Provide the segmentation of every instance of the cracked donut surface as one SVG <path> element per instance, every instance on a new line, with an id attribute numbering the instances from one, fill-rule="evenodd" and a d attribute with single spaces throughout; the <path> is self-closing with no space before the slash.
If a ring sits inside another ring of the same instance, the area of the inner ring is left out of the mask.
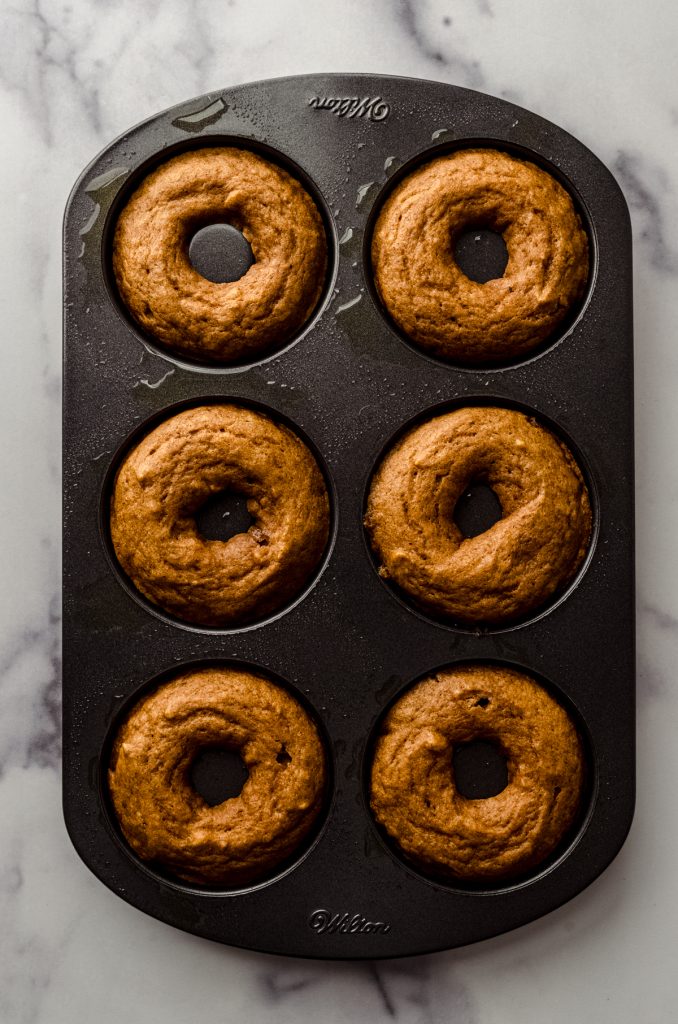
<path id="1" fill-rule="evenodd" d="M 584 293 L 589 273 L 588 239 L 571 198 L 555 178 L 532 163 L 492 149 L 464 149 L 438 157 L 409 174 L 388 196 L 376 220 L 371 249 L 374 279 L 381 301 L 396 324 L 414 343 L 436 356 L 464 363 L 494 362 L 523 355 L 550 337 Z M 466 276 L 454 258 L 455 242 L 467 230 L 488 228 L 503 236 L 509 258 L 503 275 L 480 284 Z"/>
<path id="2" fill-rule="evenodd" d="M 460 408 L 431 419 L 411 429 L 388 451 L 374 474 L 369 491 L 365 523 L 383 577 L 391 580 L 425 611 L 466 624 L 501 624 L 533 612 L 569 583 L 584 560 L 590 540 L 592 518 L 590 502 L 582 474 L 566 445 L 531 417 L 513 409 L 485 406 Z M 466 538 L 453 519 L 455 505 L 470 483 L 484 482 L 493 489 L 502 507 L 502 517 L 484 533 Z"/>
<path id="3" fill-rule="evenodd" d="M 152 337 L 177 353 L 205 361 L 227 363 L 259 356 L 289 340 L 311 316 L 322 291 L 327 263 L 327 241 L 322 219 L 312 198 L 291 173 L 250 151 L 225 147 L 196 149 L 171 158 L 149 174 L 134 191 L 118 217 L 113 240 L 113 269 L 120 297 L 134 320 Z M 252 249 L 254 263 L 239 280 L 217 284 L 199 275 L 189 260 L 189 241 L 200 228 L 216 223 L 227 223 L 241 231 Z"/>
<path id="4" fill-rule="evenodd" d="M 420 682 L 395 703 L 382 724 L 371 767 L 370 802 L 375 817 L 408 858 L 428 872 L 464 880 L 501 879 L 520 875 L 537 865 L 553 852 L 572 826 L 580 806 L 585 774 L 585 760 L 581 739 L 567 712 L 533 678 L 509 668 L 477 664 L 455 666 L 439 671 Z M 507 761 L 508 785 L 497 795 L 483 799 L 467 799 L 456 789 L 452 759 L 455 746 L 477 740 L 491 741 Z"/>
<path id="5" fill-rule="evenodd" d="M 178 877 L 193 883 L 232 886 L 257 880 L 292 855 L 309 833 L 322 808 L 326 776 L 325 752 L 317 728 L 304 708 L 290 693 L 261 675 L 235 667 L 213 667 L 184 672 L 141 699 L 127 715 L 113 742 L 107 784 L 123 835 L 141 859 L 160 864 Z M 240 794 L 211 807 L 190 784 L 190 768 L 201 751 L 216 747 L 237 751 L 249 772 Z"/>
<path id="6" fill-rule="evenodd" d="M 118 563 L 138 590 L 151 602 L 179 618 L 195 624 L 218 627 L 240 626 L 275 612 L 299 594 L 317 568 L 328 542 L 330 513 L 325 479 L 311 451 L 293 431 L 262 413 L 236 404 L 214 404 L 185 410 L 160 423 L 125 455 L 115 475 L 110 508 L 110 535 Z M 194 515 L 209 498 L 223 491 L 244 495 L 254 525 L 226 540 L 208 540 L 199 533 Z"/>

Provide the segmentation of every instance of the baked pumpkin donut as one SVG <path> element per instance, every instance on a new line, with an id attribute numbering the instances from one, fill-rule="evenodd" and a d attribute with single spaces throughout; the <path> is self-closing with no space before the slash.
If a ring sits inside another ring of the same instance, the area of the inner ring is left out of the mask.
<path id="1" fill-rule="evenodd" d="M 384 578 L 392 580 L 425 611 L 468 624 L 501 624 L 534 611 L 572 579 L 585 557 L 591 534 L 591 506 L 581 472 L 566 445 L 532 418 L 511 408 L 465 407 L 439 415 L 409 430 L 384 457 L 371 481 L 365 523 Z M 502 507 L 502 518 L 485 532 L 466 538 L 452 518 L 456 503 L 470 484 L 483 481 L 493 489 Z"/>
<path id="2" fill-rule="evenodd" d="M 117 561 L 138 590 L 149 600 L 180 619 L 201 625 L 223 627 L 242 625 L 277 611 L 300 592 L 320 562 L 329 536 L 329 500 L 323 475 L 309 449 L 291 430 L 259 412 L 234 404 L 215 404 L 188 409 L 163 421 L 128 452 L 118 469 L 113 484 L 110 513 L 110 534 Z M 244 495 L 254 525 L 224 541 L 206 539 L 199 533 L 194 515 L 209 498 L 225 490 Z"/>
<path id="3" fill-rule="evenodd" d="M 533 679 L 510 668 L 473 664 L 442 669 L 417 684 L 388 711 L 377 740 L 371 769 L 370 800 L 374 815 L 407 857 L 427 871 L 463 880 L 499 879 L 519 875 L 540 863 L 554 851 L 572 825 L 581 803 L 585 766 L 582 743 L 575 726 L 563 708 Z M 508 784 L 498 795 L 483 799 L 466 799 L 455 787 L 452 757 L 455 746 L 483 739 L 495 744 L 507 762 Z"/>
<path id="4" fill-rule="evenodd" d="M 588 276 L 588 239 L 569 194 L 552 176 L 533 164 L 493 149 L 464 149 L 435 158 L 406 177 L 387 198 L 377 218 L 372 239 L 372 264 L 377 291 L 391 318 L 414 343 L 437 356 L 463 363 L 496 362 L 525 354 L 550 336 L 583 294 Z M 502 234 L 509 257 L 503 276 L 481 283 L 468 279 L 454 259 L 454 246 L 462 232 L 483 227 Z"/>
<path id="5" fill-rule="evenodd" d="M 120 727 L 112 747 L 108 776 L 110 797 L 123 834 L 140 859 L 160 864 L 182 879 L 201 884 L 239 885 L 258 879 L 291 855 L 308 834 L 322 807 L 326 775 L 325 752 L 316 727 L 306 711 L 288 692 L 261 675 L 232 666 L 185 671 L 138 701 Z M 201 751 L 217 747 L 238 751 L 249 773 L 240 794 L 211 807 L 191 785 L 190 768 Z"/>
<path id="6" fill-rule="evenodd" d="M 257 356 L 291 338 L 303 325 L 317 304 L 324 282 L 327 260 L 327 242 L 322 220 L 313 199 L 290 173 L 250 151 L 226 147 L 197 149 L 169 159 L 144 179 L 119 214 L 113 240 L 113 269 L 120 297 L 135 321 L 153 338 L 180 354 L 206 361 L 226 363 Z M 199 229 L 215 223 L 227 223 L 241 231 L 251 247 L 255 262 L 239 280 L 217 284 L 204 278 L 190 265 L 189 242 Z"/>

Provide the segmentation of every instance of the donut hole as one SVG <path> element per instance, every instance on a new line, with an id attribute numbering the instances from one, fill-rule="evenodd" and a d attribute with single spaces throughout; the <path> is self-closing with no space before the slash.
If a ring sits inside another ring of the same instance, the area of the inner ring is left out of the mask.
<path id="1" fill-rule="evenodd" d="M 188 251 L 189 260 L 194 270 L 204 278 L 214 283 L 228 283 L 237 281 L 244 276 L 255 261 L 251 247 L 243 233 L 231 224 L 223 223 L 215 223 L 199 228 L 190 240 Z"/>
<path id="2" fill-rule="evenodd" d="M 215 806 L 239 795 L 249 776 L 248 770 L 243 760 L 237 751 L 228 748 L 210 747 L 199 752 L 190 767 L 189 776 L 191 786 L 209 806 Z"/>
<path id="3" fill-rule="evenodd" d="M 207 540 L 226 541 L 240 533 L 245 533 L 255 523 L 247 508 L 247 498 L 243 495 L 233 491 L 223 491 L 212 496 L 197 510 L 194 516 L 197 528 L 201 536 Z"/>
<path id="4" fill-rule="evenodd" d="M 483 283 L 503 276 L 508 262 L 509 254 L 502 234 L 486 226 L 465 228 L 454 240 L 453 249 L 455 261 L 466 277 L 477 283 Z"/>
<path id="5" fill-rule="evenodd" d="M 498 745 L 488 740 L 474 740 L 470 742 L 455 744 L 452 757 L 452 770 L 456 789 L 463 798 L 472 800 L 485 799 L 495 796 L 502 792 L 508 785 L 508 771 L 507 762 Z M 477 704 L 483 707 L 482 701 L 489 703 L 489 698 L 480 698 Z"/>
<path id="6" fill-rule="evenodd" d="M 502 518 L 503 512 L 499 497 L 486 481 L 478 480 L 471 482 L 458 499 L 453 512 L 453 520 L 465 538 L 472 538 L 487 531 Z"/>

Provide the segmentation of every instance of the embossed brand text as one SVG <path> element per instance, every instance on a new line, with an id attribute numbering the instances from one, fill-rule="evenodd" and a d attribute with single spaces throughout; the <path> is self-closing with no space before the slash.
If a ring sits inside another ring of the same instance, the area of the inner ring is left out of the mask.
<path id="1" fill-rule="evenodd" d="M 381 921 L 370 921 L 359 913 L 351 914 L 347 912 L 334 913 L 327 909 L 315 909 L 309 916 L 307 924 L 318 934 L 331 934 L 338 933 L 347 934 L 388 933 L 391 928 L 391 924 Z"/>
<path id="2" fill-rule="evenodd" d="M 336 116 L 349 118 L 360 117 L 377 122 L 385 120 L 390 112 L 389 104 L 379 96 L 373 97 L 340 97 L 314 96 L 309 101 L 309 105 L 315 109 L 332 111 Z"/>

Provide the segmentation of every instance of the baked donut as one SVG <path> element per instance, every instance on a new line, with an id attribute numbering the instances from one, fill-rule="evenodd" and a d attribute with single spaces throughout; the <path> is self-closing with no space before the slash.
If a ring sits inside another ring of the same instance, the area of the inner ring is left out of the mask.
<path id="1" fill-rule="evenodd" d="M 369 491 L 365 524 L 380 565 L 379 574 L 393 581 L 425 611 L 467 624 L 501 624 L 534 611 L 572 579 L 585 558 L 591 533 L 591 506 L 581 472 L 566 445 L 532 418 L 513 409 L 484 406 L 460 408 L 435 417 L 409 430 L 384 457 L 373 477 Z M 485 482 L 493 489 L 502 507 L 502 518 L 482 534 L 465 538 L 452 517 L 457 501 L 470 483 Z"/>
<path id="2" fill-rule="evenodd" d="M 444 668 L 418 683 L 390 709 L 382 725 L 371 766 L 370 803 L 375 817 L 407 857 L 428 872 L 464 880 L 499 879 L 523 874 L 551 854 L 571 827 L 581 803 L 585 766 L 582 742 L 568 714 L 539 684 L 523 673 L 494 665 L 473 664 Z M 492 741 L 507 760 L 508 784 L 498 795 L 483 799 L 467 799 L 456 790 L 452 760 L 454 746 L 477 740 Z"/>
<path id="3" fill-rule="evenodd" d="M 275 612 L 299 593 L 321 561 L 329 536 L 329 500 L 323 476 L 310 450 L 290 429 L 251 409 L 233 404 L 216 404 L 187 409 L 167 419 L 149 433 L 125 455 L 115 475 L 110 506 L 110 534 L 117 561 L 138 590 L 153 603 L 185 621 L 206 626 L 226 627 L 242 625 Z M 253 526 L 225 541 L 204 539 L 198 531 L 194 514 L 212 495 L 228 490 L 245 496 Z"/>
<path id="4" fill-rule="evenodd" d="M 125 839 L 142 860 L 159 863 L 180 878 L 197 884 L 243 885 L 268 873 L 293 853 L 309 833 L 322 807 L 326 774 L 325 753 L 316 726 L 302 706 L 287 691 L 257 673 L 233 667 L 212 667 L 183 672 L 137 702 L 120 727 L 113 743 L 107 780 L 113 806 Z M 191 787 L 190 768 L 201 751 L 217 747 L 238 751 L 249 773 L 240 794 L 212 807 Z"/>
<path id="5" fill-rule="evenodd" d="M 569 194 L 553 177 L 533 164 L 493 149 L 464 149 L 435 158 L 406 177 L 387 198 L 376 220 L 371 247 L 374 278 L 381 301 L 396 324 L 413 342 L 438 357 L 462 363 L 498 362 L 525 354 L 550 336 L 583 294 L 588 276 L 588 239 Z M 462 232 L 483 227 L 502 235 L 509 254 L 504 276 L 481 283 L 468 279 L 454 259 L 454 246 Z"/>
<path id="6" fill-rule="evenodd" d="M 250 151 L 228 147 L 196 149 L 171 158 L 147 176 L 133 193 L 118 217 L 113 240 L 113 268 L 119 294 L 130 314 L 145 332 L 175 352 L 204 361 L 227 363 L 257 356 L 291 338 L 303 325 L 317 304 L 324 282 L 327 260 L 327 244 L 322 219 L 312 198 L 290 173 Z M 214 223 L 227 223 L 241 231 L 251 247 L 255 261 L 240 280 L 216 284 L 199 275 L 188 258 L 190 240 L 199 229 Z"/>

